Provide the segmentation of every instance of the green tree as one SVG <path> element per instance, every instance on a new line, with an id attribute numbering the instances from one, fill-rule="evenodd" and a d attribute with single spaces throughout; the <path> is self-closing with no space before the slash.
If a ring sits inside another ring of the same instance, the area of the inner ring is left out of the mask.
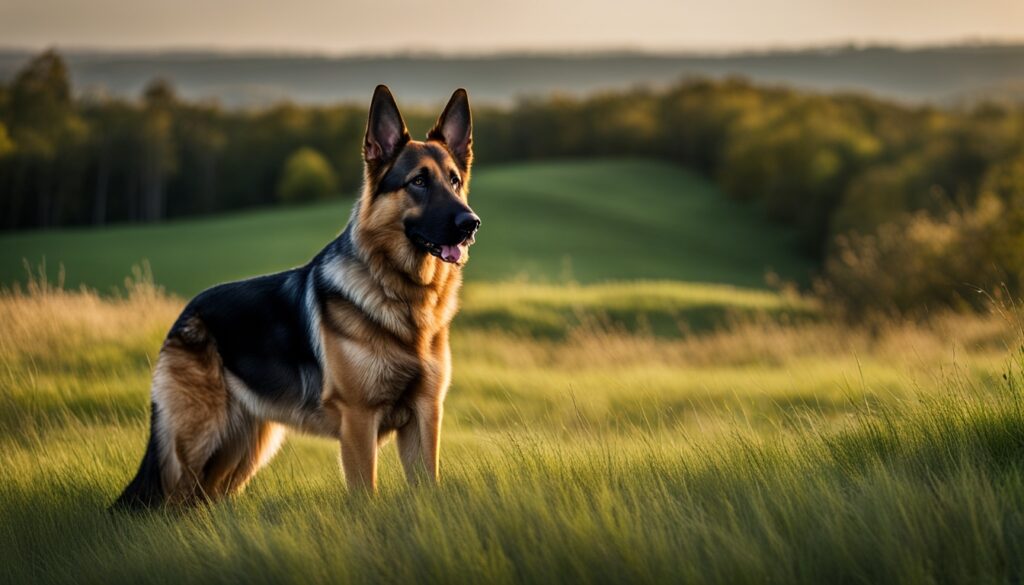
<path id="1" fill-rule="evenodd" d="M 6 127 L 1 121 L 0 124 L 0 159 L 13 153 L 15 148 L 14 142 L 10 137 Z"/>
<path id="2" fill-rule="evenodd" d="M 54 50 L 48 50 L 30 61 L 15 77 L 9 91 L 9 128 L 12 140 L 18 146 L 14 177 L 9 200 L 5 205 L 8 225 L 17 225 L 29 215 L 26 204 L 33 200 L 36 204 L 34 224 L 40 226 L 54 225 L 62 220 L 62 194 L 81 179 L 78 175 L 82 167 L 82 146 L 88 133 L 88 127 L 78 113 L 72 100 L 71 89 L 67 68 L 62 58 Z"/>
<path id="3" fill-rule="evenodd" d="M 337 182 L 335 174 L 331 166 L 325 158 L 316 150 L 308 147 L 302 147 L 289 156 L 285 163 L 277 190 L 278 201 L 290 203 L 314 201 L 327 199 L 337 193 Z"/>
<path id="4" fill-rule="evenodd" d="M 166 184 L 168 175 L 175 171 L 178 165 L 174 133 L 174 117 L 177 99 L 170 83 L 164 80 L 159 79 L 150 83 L 146 88 L 143 95 L 144 115 L 142 130 L 142 157 L 143 155 L 141 218 L 147 221 L 157 221 L 163 218 L 166 212 Z"/>

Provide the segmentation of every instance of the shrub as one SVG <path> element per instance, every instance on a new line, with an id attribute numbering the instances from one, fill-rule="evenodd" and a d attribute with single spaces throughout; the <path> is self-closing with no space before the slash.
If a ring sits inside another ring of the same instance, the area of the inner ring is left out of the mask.
<path id="1" fill-rule="evenodd" d="M 337 194 L 337 180 L 333 169 L 326 159 L 316 150 L 308 147 L 304 147 L 297 150 L 286 160 L 277 189 L 277 200 L 286 203 L 292 203 L 325 200 Z"/>
<path id="2" fill-rule="evenodd" d="M 832 305 L 853 318 L 877 312 L 921 316 L 932 310 L 944 308 L 979 308 L 986 303 L 986 294 L 1000 295 L 1005 290 L 1017 295 L 1024 280 L 1024 211 L 1008 205 L 999 197 L 991 193 L 983 193 L 974 207 L 937 217 L 921 212 L 905 216 L 900 220 L 884 224 L 870 234 L 851 233 L 837 237 L 834 250 L 826 262 L 823 280 L 818 283 L 819 290 Z"/>

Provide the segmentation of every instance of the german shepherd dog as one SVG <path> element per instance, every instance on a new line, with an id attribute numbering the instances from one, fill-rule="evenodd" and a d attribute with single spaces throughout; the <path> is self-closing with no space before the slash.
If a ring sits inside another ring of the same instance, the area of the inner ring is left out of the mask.
<path id="1" fill-rule="evenodd" d="M 304 266 L 275 274 L 214 286 L 191 300 L 171 328 L 161 348 L 152 379 L 150 436 L 139 470 L 113 507 L 133 509 L 211 501 L 239 491 L 272 457 L 290 428 L 340 440 L 343 472 L 351 490 L 372 492 L 376 489 L 378 444 L 394 432 L 405 473 L 410 483 L 437 482 L 443 402 L 450 380 L 449 325 L 457 310 L 462 271 L 481 221 L 467 203 L 472 157 L 472 122 L 467 92 L 456 90 L 425 141 L 412 140 L 389 88 L 378 85 L 372 99 L 363 149 L 365 185 L 345 230 Z"/>

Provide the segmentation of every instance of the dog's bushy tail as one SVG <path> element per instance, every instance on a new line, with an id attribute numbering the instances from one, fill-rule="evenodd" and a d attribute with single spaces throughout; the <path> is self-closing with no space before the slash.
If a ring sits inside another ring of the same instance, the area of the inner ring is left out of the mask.
<path id="1" fill-rule="evenodd" d="M 159 453 L 158 422 L 158 415 L 155 403 L 151 407 L 151 414 L 150 435 L 145 453 L 135 476 L 115 502 L 111 505 L 111 510 L 140 511 L 161 505 L 166 498 L 162 482 L 162 476 Z"/>

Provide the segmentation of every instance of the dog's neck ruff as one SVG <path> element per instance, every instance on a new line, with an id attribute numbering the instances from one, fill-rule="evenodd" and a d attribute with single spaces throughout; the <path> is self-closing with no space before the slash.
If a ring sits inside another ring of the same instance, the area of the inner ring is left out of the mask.
<path id="1" fill-rule="evenodd" d="M 436 289 L 442 282 L 457 274 L 452 272 L 454 266 L 439 262 L 429 254 L 414 247 L 403 232 L 394 238 L 399 238 L 398 243 L 391 247 L 376 246 L 364 241 L 358 212 L 353 215 L 345 231 L 348 232 L 353 255 L 365 266 L 387 295 L 415 304 L 431 289 Z"/>
<path id="2" fill-rule="evenodd" d="M 346 229 L 319 266 L 320 280 L 329 286 L 328 294 L 339 295 L 358 307 L 365 316 L 398 337 L 411 342 L 425 334 L 429 335 L 446 326 L 454 316 L 457 306 L 456 296 L 461 284 L 461 272 L 453 267 L 447 267 L 427 254 L 421 254 L 423 262 L 435 262 L 438 273 L 433 280 L 425 284 L 414 279 L 383 252 L 372 252 L 364 248 L 359 241 L 357 217 L 353 217 Z"/>

